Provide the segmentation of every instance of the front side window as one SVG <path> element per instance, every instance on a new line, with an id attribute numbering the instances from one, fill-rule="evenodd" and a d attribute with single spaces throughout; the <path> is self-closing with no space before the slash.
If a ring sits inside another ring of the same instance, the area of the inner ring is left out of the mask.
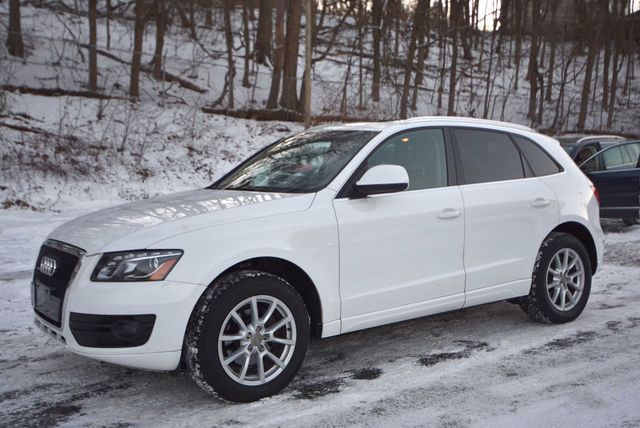
<path id="1" fill-rule="evenodd" d="M 533 172 L 536 176 L 542 176 L 555 174 L 561 171 L 560 167 L 557 164 L 547 153 L 534 142 L 522 137 L 514 135 L 514 138 L 518 147 L 530 165 Z"/>
<path id="2" fill-rule="evenodd" d="M 318 191 L 328 185 L 353 157 L 360 150 L 379 132 L 376 131 L 335 130 L 331 131 L 309 131 L 286 138 L 272 145 L 248 160 L 211 187 L 219 189 L 273 192 L 305 193 Z"/>
<path id="3" fill-rule="evenodd" d="M 379 165 L 399 165 L 405 168 L 409 177 L 409 190 L 416 190 L 447 186 L 447 172 L 444 135 L 442 129 L 434 128 L 403 132 L 392 137 L 379 146 L 367 161 L 367 169 Z"/>
<path id="4" fill-rule="evenodd" d="M 508 135 L 503 133 L 472 129 L 454 129 L 453 131 L 459 148 L 465 183 L 469 184 L 517 179 L 525 177 L 520 153 Z"/>

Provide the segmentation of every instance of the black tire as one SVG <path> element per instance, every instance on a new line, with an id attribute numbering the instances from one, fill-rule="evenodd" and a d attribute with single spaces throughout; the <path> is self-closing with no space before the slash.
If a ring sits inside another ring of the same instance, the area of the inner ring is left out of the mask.
<path id="1" fill-rule="evenodd" d="M 216 393 L 225 400 L 236 402 L 251 402 L 278 393 L 288 385 L 295 376 L 304 360 L 309 342 L 310 328 L 308 312 L 302 299 L 296 290 L 283 279 L 274 275 L 257 271 L 238 271 L 226 275 L 206 290 L 193 311 L 187 329 L 183 351 L 187 367 L 196 383 L 209 393 Z M 296 338 L 289 361 L 279 374 L 264 384 L 252 386 L 243 385 L 231 377 L 225 370 L 218 354 L 218 339 L 224 322 L 235 307 L 247 299 L 258 295 L 273 297 L 284 303 L 291 313 L 295 322 Z"/>
<path id="2" fill-rule="evenodd" d="M 521 309 L 534 321 L 550 324 L 563 323 L 575 320 L 583 311 L 589 298 L 592 272 L 589 256 L 583 244 L 575 236 L 564 233 L 551 233 L 542 244 L 537 256 L 532 277 L 532 285 L 529 295 L 523 298 L 520 304 Z M 571 249 L 580 257 L 584 271 L 584 282 L 582 286 L 582 293 L 574 307 L 570 310 L 562 311 L 555 307 L 547 290 L 547 281 L 548 269 L 554 256 L 563 249 Z"/>
<path id="3" fill-rule="evenodd" d="M 625 225 L 630 227 L 631 226 L 635 225 L 640 224 L 640 219 L 631 217 L 627 217 L 622 219 Z"/>

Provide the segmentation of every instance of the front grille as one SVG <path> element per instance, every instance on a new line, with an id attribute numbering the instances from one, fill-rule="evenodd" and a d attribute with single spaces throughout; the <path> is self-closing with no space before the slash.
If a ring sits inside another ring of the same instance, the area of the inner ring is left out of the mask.
<path id="1" fill-rule="evenodd" d="M 75 274 L 84 251 L 76 247 L 53 240 L 47 240 L 41 248 L 37 259 L 33 277 L 33 303 L 35 312 L 45 320 L 57 327 L 61 327 L 62 307 L 67 287 Z"/>

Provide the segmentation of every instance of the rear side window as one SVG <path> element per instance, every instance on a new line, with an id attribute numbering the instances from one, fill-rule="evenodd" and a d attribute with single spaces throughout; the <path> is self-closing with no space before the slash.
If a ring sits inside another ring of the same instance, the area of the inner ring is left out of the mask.
<path id="1" fill-rule="evenodd" d="M 533 170 L 534 175 L 539 176 L 552 175 L 561 172 L 561 168 L 557 164 L 547 153 L 534 142 L 519 136 L 514 136 L 514 138 L 518 147 Z"/>
<path id="2" fill-rule="evenodd" d="M 504 133 L 471 129 L 453 129 L 454 134 L 459 148 L 462 167 L 466 184 L 508 180 L 524 178 L 524 171 L 520 153 L 508 135 Z"/>

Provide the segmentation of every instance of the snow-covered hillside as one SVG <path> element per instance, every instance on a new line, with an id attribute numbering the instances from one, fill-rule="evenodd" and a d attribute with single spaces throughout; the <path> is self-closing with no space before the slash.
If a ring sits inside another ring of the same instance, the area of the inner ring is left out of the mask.
<path id="1" fill-rule="evenodd" d="M 110 47 L 106 47 L 106 19 L 98 18 L 98 48 L 112 56 L 98 55 L 99 87 L 104 99 L 75 96 L 86 90 L 88 25 L 86 16 L 72 13 L 62 8 L 36 6 L 45 4 L 25 2 L 22 7 L 22 29 L 27 53 L 24 60 L 8 56 L 4 48 L 0 48 L 0 83 L 5 90 L 0 93 L 0 202 L 7 207 L 18 206 L 62 210 L 78 200 L 99 199 L 108 203 L 205 185 L 246 156 L 268 142 L 301 129 L 300 124 L 233 119 L 204 113 L 200 108 L 212 104 L 222 92 L 226 67 L 221 16 L 215 16 L 213 29 L 198 27 L 198 41 L 190 38 L 187 31 L 177 25 L 169 27 L 165 41 L 165 70 L 207 90 L 203 93 L 184 88 L 176 83 L 156 81 L 149 73 L 141 73 L 141 99 L 136 103 L 128 102 L 129 64 L 131 55 L 133 32 L 131 19 L 111 19 L 110 24 Z M 372 103 L 368 94 L 371 76 L 365 72 L 363 105 L 359 107 L 357 61 L 349 52 L 354 35 L 353 25 L 344 25 L 330 54 L 313 65 L 313 114 L 342 114 L 340 107 L 344 95 L 348 117 L 393 119 L 397 116 L 403 70 L 392 67 L 385 70 L 379 103 Z M 494 78 L 491 82 L 489 117 L 527 124 L 528 84 L 525 80 L 527 44 L 525 40 L 518 90 L 513 90 L 514 68 L 494 57 Z M 474 62 L 462 62 L 456 103 L 458 115 L 483 116 L 486 83 L 480 74 L 488 65 L 490 37 L 483 37 L 483 51 L 474 49 Z M 250 74 L 250 88 L 241 86 L 244 48 L 236 45 L 235 109 L 264 108 L 271 81 L 270 68 L 258 65 Z M 447 91 L 444 87 L 444 107 L 438 108 L 439 63 L 442 53 L 437 42 L 431 46 L 425 69 L 425 79 L 417 94 L 415 115 L 445 114 Z M 613 128 L 605 131 L 640 135 L 640 89 L 634 80 L 626 96 L 620 93 Z M 585 56 L 578 56 L 569 68 L 565 99 L 559 119 L 564 130 L 575 127 Z M 155 43 L 155 25 L 152 19 L 147 25 L 143 45 L 143 65 L 150 63 Z M 587 119 L 587 128 L 602 130 L 607 114 L 599 109 L 591 109 Z M 544 109 L 542 128 L 548 127 L 556 115 L 553 99 Z M 77 92 L 47 96 L 33 89 L 59 89 Z M 241 13 L 239 9 L 233 17 L 236 29 L 241 27 Z M 558 61 L 573 47 L 559 46 Z M 8 6 L 4 1 L 0 6 L 0 16 L 7 16 Z M 328 15 L 325 24 L 330 29 L 334 19 Z M 0 27 L 0 38 L 5 39 L 6 27 Z M 407 40 L 401 40 L 400 51 L 406 48 Z M 597 97 L 601 88 L 596 86 L 593 97 Z M 302 56 L 298 75 L 302 76 Z"/>

